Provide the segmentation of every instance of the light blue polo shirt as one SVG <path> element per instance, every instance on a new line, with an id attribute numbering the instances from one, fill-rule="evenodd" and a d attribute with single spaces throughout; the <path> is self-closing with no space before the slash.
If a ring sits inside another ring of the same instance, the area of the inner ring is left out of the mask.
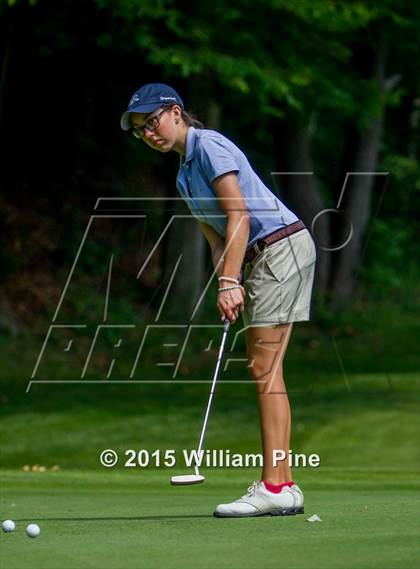
<path id="1" fill-rule="evenodd" d="M 225 238 L 226 234 L 227 217 L 219 202 L 211 184 L 215 178 L 228 172 L 236 172 L 239 184 L 250 218 L 250 232 L 248 245 L 252 245 L 256 241 L 269 234 L 298 220 L 297 216 L 283 204 L 281 200 L 271 192 L 254 171 L 244 153 L 232 142 L 220 133 L 213 130 L 189 127 L 187 132 L 185 159 L 182 155 L 176 182 L 177 188 L 195 218 L 213 227 L 218 234 Z"/>

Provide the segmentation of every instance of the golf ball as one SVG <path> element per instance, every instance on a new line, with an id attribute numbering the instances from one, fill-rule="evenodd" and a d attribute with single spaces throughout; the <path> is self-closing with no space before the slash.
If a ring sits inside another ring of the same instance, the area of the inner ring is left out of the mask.
<path id="1" fill-rule="evenodd" d="M 26 533 L 29 537 L 33 538 L 37 537 L 40 533 L 40 529 L 38 525 L 36 524 L 29 524 L 26 528 Z"/>
<path id="2" fill-rule="evenodd" d="M 11 520 L 6 520 L 2 522 L 2 528 L 5 533 L 12 532 L 15 530 L 15 523 Z"/>

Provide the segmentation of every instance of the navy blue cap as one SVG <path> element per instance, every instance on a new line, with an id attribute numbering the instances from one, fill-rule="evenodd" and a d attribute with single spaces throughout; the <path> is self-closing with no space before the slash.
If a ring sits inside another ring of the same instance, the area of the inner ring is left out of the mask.
<path id="1" fill-rule="evenodd" d="M 122 129 L 126 131 L 132 128 L 130 117 L 130 113 L 136 112 L 139 113 L 151 113 L 160 107 L 167 104 L 177 104 L 182 108 L 184 108 L 183 101 L 176 91 L 171 87 L 165 84 L 159 83 L 151 83 L 143 86 L 134 93 L 129 102 L 127 111 L 123 113 L 120 123 Z"/>

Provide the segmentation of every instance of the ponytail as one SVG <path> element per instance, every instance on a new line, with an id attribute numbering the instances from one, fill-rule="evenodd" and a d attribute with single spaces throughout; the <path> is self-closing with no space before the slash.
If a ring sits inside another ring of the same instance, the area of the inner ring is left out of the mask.
<path id="1" fill-rule="evenodd" d="M 201 122 L 194 117 L 196 116 L 190 113 L 189 113 L 183 109 L 181 109 L 181 117 L 184 121 L 187 126 L 191 126 L 195 128 L 201 129 L 205 128 L 202 122 Z"/>

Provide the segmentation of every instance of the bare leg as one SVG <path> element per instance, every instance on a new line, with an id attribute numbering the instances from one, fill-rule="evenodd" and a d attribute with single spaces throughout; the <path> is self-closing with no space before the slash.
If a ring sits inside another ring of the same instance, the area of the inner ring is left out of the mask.
<path id="1" fill-rule="evenodd" d="M 290 407 L 283 377 L 283 360 L 288 344 L 293 324 L 286 324 L 269 327 L 251 327 L 247 329 L 246 336 L 248 359 L 248 368 L 251 376 L 256 382 L 258 396 L 263 452 L 264 462 L 262 480 L 275 484 L 279 484 L 292 480 L 291 470 L 288 465 L 288 454 L 290 441 L 291 421 Z M 286 459 L 273 466 L 273 449 L 286 451 Z"/>

